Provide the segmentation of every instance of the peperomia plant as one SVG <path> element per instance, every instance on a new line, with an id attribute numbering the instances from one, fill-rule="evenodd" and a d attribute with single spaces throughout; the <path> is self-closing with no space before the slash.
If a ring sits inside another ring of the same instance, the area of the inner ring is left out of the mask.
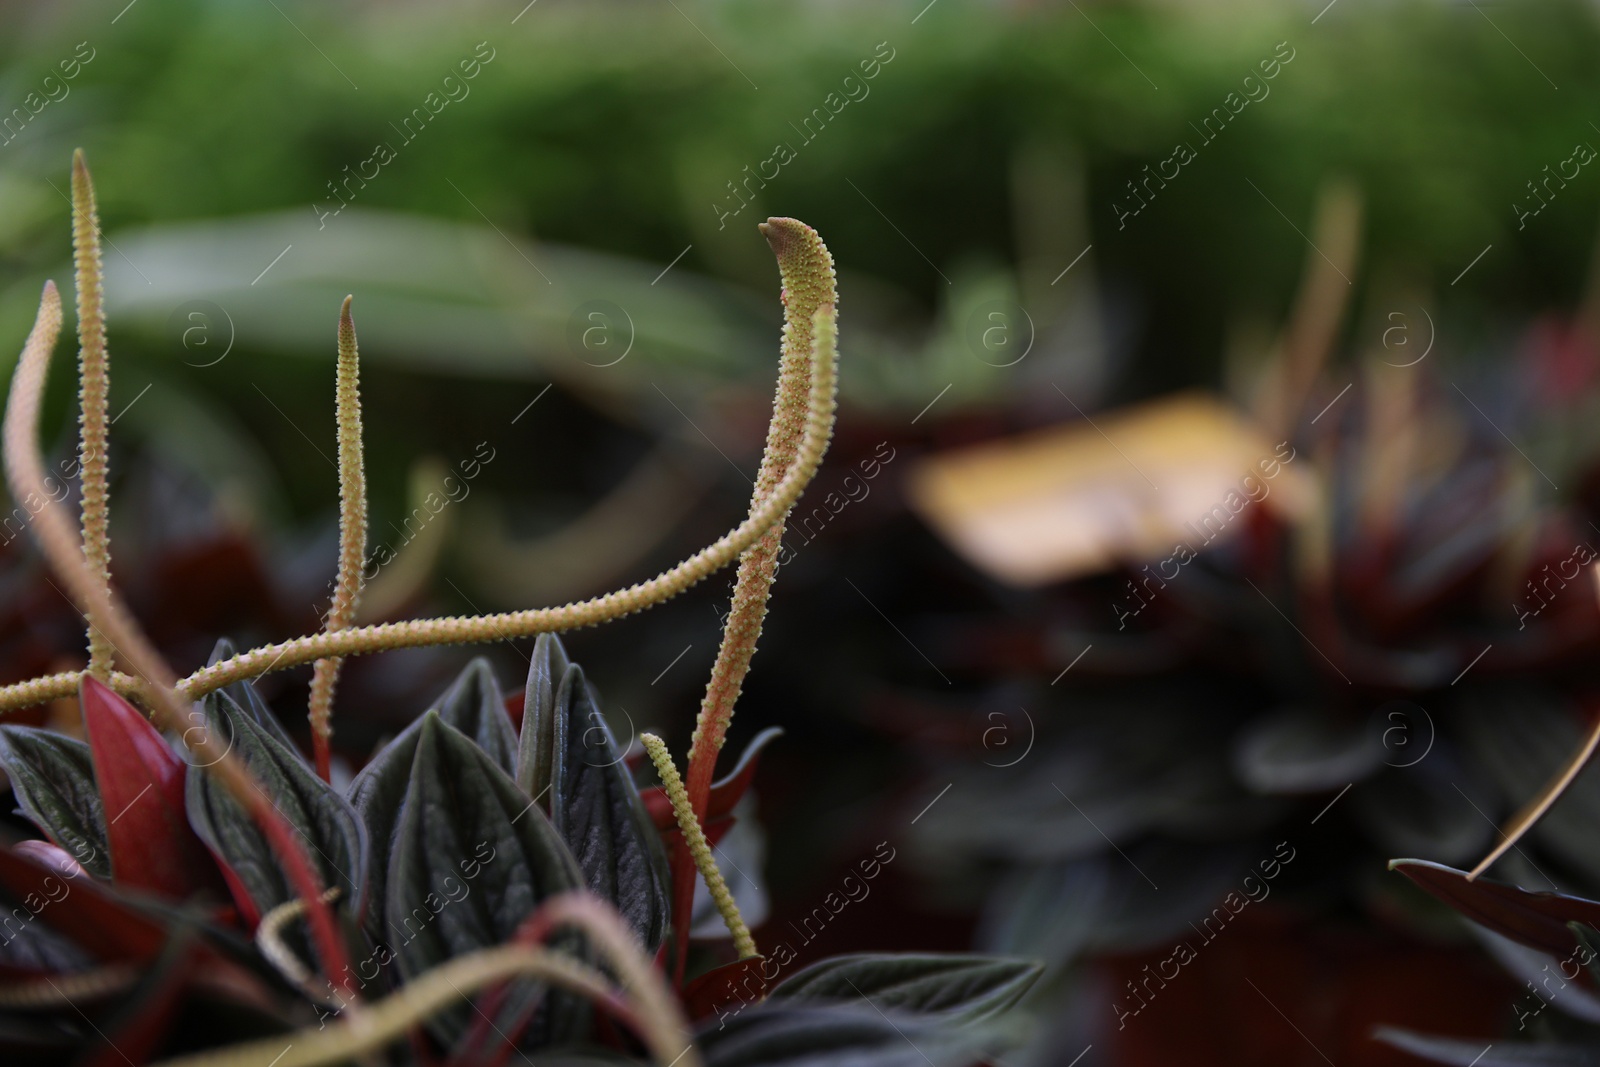
<path id="1" fill-rule="evenodd" d="M 14 1062 L 134 1063 L 175 1056 L 188 1065 L 273 1067 L 348 1062 L 496 1064 L 533 1049 L 571 1063 L 627 1062 L 643 1055 L 663 1065 L 799 1063 L 958 1064 L 980 1061 L 999 1038 L 990 1023 L 1025 994 L 1039 970 L 1029 961 L 965 956 L 855 956 L 828 960 L 777 983 L 711 854 L 753 777 L 760 737 L 724 780 L 714 769 L 762 625 L 786 515 L 819 467 L 832 430 L 837 366 L 832 258 L 813 229 L 780 217 L 760 226 L 779 262 L 785 311 L 782 364 L 766 451 L 747 519 L 715 543 L 655 578 L 590 600 L 539 610 L 356 626 L 366 522 L 356 335 L 348 297 L 339 314 L 336 374 L 341 544 L 334 597 L 322 632 L 241 653 L 221 639 L 208 666 L 178 679 L 127 611 L 110 579 L 106 344 L 101 299 L 100 238 L 92 184 L 80 151 L 72 175 L 80 357 L 82 514 L 78 529 L 46 487 L 37 439 L 46 368 L 63 320 L 59 294 L 49 282 L 14 375 L 3 424 L 6 476 L 48 564 L 88 620 L 88 667 L 0 688 L 0 712 L 77 694 L 87 742 L 30 726 L 0 725 L 0 757 L 21 813 L 45 835 L 0 849 L 0 1041 Z M 739 560 L 733 603 L 683 778 L 659 738 L 643 738 L 662 785 L 638 784 L 650 766 L 619 747 L 594 688 L 554 634 L 639 612 Z M 523 697 L 508 701 L 487 661 L 474 660 L 450 688 L 363 767 L 343 793 L 330 783 L 332 716 L 341 659 L 387 649 L 536 637 Z M 308 760 L 251 685 L 251 678 L 302 663 L 314 663 L 309 705 L 313 752 Z M 724 919 L 739 958 L 696 975 L 687 973 L 697 876 Z"/>

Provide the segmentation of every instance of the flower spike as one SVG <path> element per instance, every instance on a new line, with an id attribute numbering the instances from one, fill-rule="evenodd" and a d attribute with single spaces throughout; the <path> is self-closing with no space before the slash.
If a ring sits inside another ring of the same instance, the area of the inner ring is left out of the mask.
<path id="1" fill-rule="evenodd" d="M 83 552 L 94 580 L 104 589 L 109 588 L 110 572 L 108 481 L 107 477 L 109 376 L 103 303 L 103 269 L 98 214 L 94 188 L 82 148 L 74 152 L 71 181 L 73 213 L 72 223 L 79 341 L 81 516 Z M 107 636 L 92 626 L 88 630 L 89 672 L 102 681 L 110 680 L 114 651 Z"/>
<path id="2" fill-rule="evenodd" d="M 354 624 L 362 589 L 367 527 L 367 504 L 365 487 L 357 341 L 350 311 L 352 296 L 344 298 L 339 322 L 336 382 L 340 492 L 340 555 L 337 582 L 331 607 L 325 625 L 325 632 L 344 630 Z M 325 780 L 330 780 L 331 766 L 332 703 L 342 658 L 333 657 L 316 660 L 308 707 L 317 772 Z"/>
<path id="3" fill-rule="evenodd" d="M 741 959 L 759 955 L 752 936 L 720 871 L 697 817 L 691 808 L 684 785 L 664 742 L 655 734 L 645 733 L 640 735 L 640 740 L 657 771 L 691 855 L 705 882 L 707 888 L 733 939 Z"/>
<path id="4" fill-rule="evenodd" d="M 766 446 L 750 507 L 752 515 L 771 498 L 797 456 L 804 428 L 807 391 L 817 362 L 831 360 L 837 295 L 832 257 L 814 229 L 791 218 L 773 218 L 759 226 L 777 258 L 781 276 L 785 320 L 780 378 Z M 788 509 L 741 558 L 724 634 L 697 720 L 689 755 L 688 797 L 697 819 L 705 814 L 715 764 L 761 632 L 772 584 L 776 575 Z M 818 317 L 827 308 L 826 324 Z"/>

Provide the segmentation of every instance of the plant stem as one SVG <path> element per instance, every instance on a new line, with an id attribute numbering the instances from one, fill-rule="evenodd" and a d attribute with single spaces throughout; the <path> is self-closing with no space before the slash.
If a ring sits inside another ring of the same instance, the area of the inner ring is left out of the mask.
<path id="1" fill-rule="evenodd" d="M 340 556 L 335 593 L 325 627 L 326 633 L 346 629 L 354 623 L 361 595 L 367 530 L 367 504 L 365 487 L 357 341 L 350 311 L 352 296 L 345 297 L 339 322 L 336 385 L 340 490 Z M 310 692 L 309 713 L 316 769 L 325 781 L 331 780 L 331 719 L 334 694 L 342 658 L 335 657 L 316 660 Z"/>

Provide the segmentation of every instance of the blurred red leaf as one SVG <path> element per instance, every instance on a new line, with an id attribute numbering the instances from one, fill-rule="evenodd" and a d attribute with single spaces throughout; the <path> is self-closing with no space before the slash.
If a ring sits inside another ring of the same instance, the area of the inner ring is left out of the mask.
<path id="1" fill-rule="evenodd" d="M 697 1022 L 714 1014 L 720 1008 L 735 1001 L 742 1004 L 759 1001 L 765 994 L 766 984 L 760 973 L 764 957 L 752 956 L 715 968 L 700 975 L 687 984 L 682 993 L 681 1000 L 691 1022 Z"/>
<path id="2" fill-rule="evenodd" d="M 66 879 L 57 871 L 8 849 L 0 849 L 0 885 L 11 895 L 23 901 L 42 902 L 38 908 L 28 907 L 42 923 L 60 932 L 101 960 L 144 962 L 159 955 L 167 936 L 160 923 L 115 898 L 109 889 L 87 877 Z"/>

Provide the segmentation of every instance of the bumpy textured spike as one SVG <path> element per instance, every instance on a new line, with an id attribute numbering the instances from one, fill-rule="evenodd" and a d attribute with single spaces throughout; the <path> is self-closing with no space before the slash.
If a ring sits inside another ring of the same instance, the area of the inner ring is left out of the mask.
<path id="1" fill-rule="evenodd" d="M 785 317 L 781 370 L 766 447 L 751 502 L 751 513 L 768 501 L 794 461 L 802 437 L 816 335 L 812 323 L 821 307 L 836 308 L 837 297 L 833 259 L 814 229 L 791 218 L 771 218 L 760 227 L 779 263 Z M 741 558 L 723 637 L 699 714 L 689 753 L 688 795 L 697 818 L 705 814 L 715 765 L 761 633 L 771 588 L 777 572 L 787 512 Z"/>
<path id="2" fill-rule="evenodd" d="M 697 817 L 691 808 L 685 787 L 664 742 L 656 735 L 645 733 L 640 735 L 640 740 L 656 769 L 690 852 L 711 896 L 731 935 L 741 959 L 759 955 L 751 934 L 713 856 Z"/>
<path id="3" fill-rule="evenodd" d="M 80 438 L 81 516 L 83 551 L 93 577 L 104 587 L 109 587 L 110 573 L 108 477 L 107 479 L 109 375 L 103 307 L 103 269 L 96 196 L 82 149 L 74 152 L 71 179 L 76 300 L 80 346 Z M 114 651 L 107 636 L 91 625 L 88 631 L 89 671 L 102 681 L 110 680 Z"/>
<path id="4" fill-rule="evenodd" d="M 199 670 L 178 683 L 177 693 L 192 701 L 227 685 L 323 658 L 364 654 L 399 648 L 483 642 L 586 627 L 639 612 L 674 597 L 738 558 L 792 507 L 818 469 L 831 438 L 836 402 L 837 355 L 831 305 L 824 305 L 812 320 L 813 368 L 803 437 L 797 456 L 771 496 L 740 525 L 689 559 L 645 582 L 595 598 L 558 607 L 480 616 L 416 620 L 320 633 L 257 648 Z M 7 711 L 73 692 L 64 675 L 0 688 L 0 711 Z"/>
<path id="5" fill-rule="evenodd" d="M 336 388 L 340 489 L 340 559 L 333 601 L 324 627 L 327 632 L 345 630 L 354 624 L 362 588 L 367 526 L 367 510 L 359 385 L 359 366 L 357 342 L 350 310 L 353 297 L 345 297 L 339 322 Z M 309 712 L 316 766 L 324 780 L 330 779 L 332 703 L 342 658 L 334 657 L 316 660 L 311 687 Z"/>

